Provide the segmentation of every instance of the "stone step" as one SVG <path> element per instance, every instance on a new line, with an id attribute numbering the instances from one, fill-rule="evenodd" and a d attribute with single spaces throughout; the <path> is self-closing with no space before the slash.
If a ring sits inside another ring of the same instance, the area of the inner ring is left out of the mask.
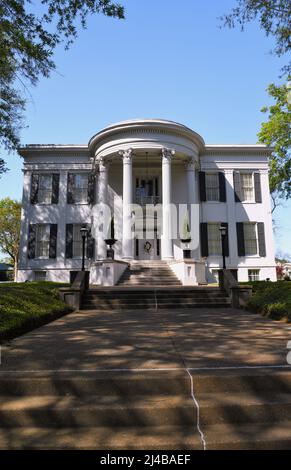
<path id="1" fill-rule="evenodd" d="M 234 427 L 233 424 L 218 424 L 204 427 L 204 434 L 206 441 L 208 450 L 291 450 L 291 421 L 287 421 L 276 423 L 263 423 L 241 424 Z"/>
<path id="2" fill-rule="evenodd" d="M 150 262 L 146 263 L 138 262 L 133 262 L 122 275 L 117 285 L 131 286 L 162 285 L 177 286 L 182 285 L 181 283 L 166 262 L 156 261 L 158 262 Z"/>
<path id="3" fill-rule="evenodd" d="M 162 449 L 167 450 L 202 450 L 201 441 L 193 425 L 189 426 L 172 426 L 138 427 L 127 428 L 97 427 L 63 428 L 59 429 L 31 427 L 9 429 L 9 433 L 5 428 L 0 429 L 0 449 L 59 449 L 63 450 L 68 449 L 81 449 L 122 450 L 126 449 L 133 450 L 147 449 L 152 450 L 158 450 Z"/>
<path id="4" fill-rule="evenodd" d="M 162 290 L 156 289 L 150 288 L 152 289 L 141 290 L 133 288 L 128 290 L 124 289 L 120 290 L 112 289 L 113 290 L 107 289 L 89 290 L 85 295 L 86 298 L 94 298 L 98 296 L 98 298 L 118 298 L 123 297 L 127 298 L 131 297 L 132 298 L 136 297 L 139 298 L 142 296 L 156 296 L 160 298 L 167 298 L 171 297 L 176 298 L 194 298 L 198 297 L 201 298 L 213 297 L 217 298 L 226 296 L 225 292 L 219 290 L 215 291 L 211 291 L 199 290 L 199 289 L 191 291 L 192 290 L 183 290 L 179 288 L 175 289 Z"/>
<path id="5" fill-rule="evenodd" d="M 169 302 L 178 303 L 190 303 L 198 301 L 199 302 L 203 302 L 203 301 L 212 303 L 218 301 L 228 301 L 228 297 L 224 296 L 211 296 L 207 297 L 202 295 L 198 295 L 191 297 L 186 296 L 186 297 L 181 296 L 177 297 L 156 296 L 154 295 L 143 295 L 145 296 L 129 295 L 117 296 L 113 295 L 112 297 L 108 296 L 104 296 L 100 295 L 84 297 L 84 302 L 87 303 L 96 302 L 94 303 L 107 302 L 113 303 L 124 302 L 132 303 L 136 302 L 139 303 L 151 301 L 156 301 L 160 303 L 171 303 Z"/>
<path id="6" fill-rule="evenodd" d="M 150 397 L 170 395 L 170 396 L 177 395 L 189 398 L 189 377 L 185 371 L 164 371 L 162 370 L 158 372 L 149 370 L 144 372 L 112 372 L 104 370 L 99 372 L 92 370 L 91 372 L 75 373 L 64 372 L 51 374 L 37 373 L 32 374 L 28 373 L 0 373 L 0 394 L 2 403 L 2 396 L 20 397 L 27 396 L 54 396 L 59 397 L 68 395 L 76 397 L 99 396 L 110 396 L 123 398 L 126 397 L 135 397 L 139 396 Z"/>
<path id="7" fill-rule="evenodd" d="M 205 303 L 210 305 L 218 303 L 229 303 L 230 301 L 227 297 L 207 298 L 203 297 L 189 298 L 168 298 L 158 298 L 156 299 L 153 295 L 148 297 L 140 298 L 102 298 L 98 298 L 84 299 L 82 304 L 101 305 L 117 305 L 121 304 L 126 305 L 141 305 L 149 303 L 156 303 L 159 305 L 165 305 L 163 304 L 172 305 L 183 305 L 199 303 L 201 304 Z"/>
<path id="8" fill-rule="evenodd" d="M 172 303 L 168 304 L 158 304 L 158 308 L 155 303 L 146 305 L 138 304 L 134 304 L 130 306 L 126 304 L 115 306 L 114 307 L 109 305 L 105 306 L 88 304 L 83 304 L 80 310 L 94 310 L 108 312 L 112 312 L 112 310 L 121 311 L 151 310 L 155 311 L 157 310 L 186 309 L 209 308 L 230 308 L 231 306 L 230 302 L 208 303 L 207 302 L 201 303 L 196 302 L 191 304 L 177 304 L 173 305 Z"/>
<path id="9" fill-rule="evenodd" d="M 280 422 L 286 420 L 291 420 L 291 394 L 287 393 L 259 391 L 255 393 L 251 391 L 247 392 L 231 392 L 217 393 L 214 391 L 212 393 L 196 394 L 199 403 L 200 411 L 200 421 L 202 426 L 227 423 L 259 423 Z"/>
<path id="10" fill-rule="evenodd" d="M 291 367 L 286 366 L 286 370 L 282 370 L 275 367 L 267 369 L 263 367 L 261 368 L 248 369 L 221 370 L 217 372 L 211 372 L 207 371 L 204 373 L 192 371 L 192 373 L 195 391 L 200 396 L 211 391 L 221 394 L 226 393 L 258 393 L 262 396 L 263 393 L 291 393 Z"/>
<path id="11" fill-rule="evenodd" d="M 125 396 L 88 396 L 80 398 L 69 396 L 37 396 L 10 398 L 12 397 L 1 397 L 0 414 L 0 427 L 9 429 L 17 427 L 40 427 L 53 428 L 68 427 L 72 428 L 79 427 L 127 427 L 166 426 L 190 425 L 196 422 L 196 408 L 192 399 L 188 393 L 188 397 L 182 396 L 170 395 L 150 397 L 142 396 L 133 396 L 129 398 Z M 181 416 L 184 417 L 181 423 Z"/>
<path id="12" fill-rule="evenodd" d="M 87 427 L 91 426 L 106 427 L 156 426 L 165 425 L 176 426 L 181 424 L 181 416 L 186 427 L 196 421 L 196 407 L 189 393 L 188 396 L 168 395 L 150 397 L 144 396 L 133 396 L 129 397 L 121 396 L 85 396 L 78 398 L 69 395 L 60 397 L 54 396 L 1 397 L 0 414 L 0 428 L 28 427 L 32 426 L 57 428 L 62 427 Z M 231 424 L 235 425 L 255 423 L 279 423 L 287 420 L 291 421 L 291 394 L 272 394 L 260 396 L 259 394 L 221 394 L 209 393 L 198 399 L 200 410 L 200 423 L 202 428 L 206 429 L 210 426 L 218 424 Z"/>

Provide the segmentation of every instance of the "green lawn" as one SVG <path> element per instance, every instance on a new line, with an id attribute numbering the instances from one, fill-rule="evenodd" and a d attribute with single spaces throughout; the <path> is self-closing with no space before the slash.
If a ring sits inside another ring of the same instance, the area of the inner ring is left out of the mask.
<path id="1" fill-rule="evenodd" d="M 59 298 L 58 291 L 58 287 L 64 286 L 64 284 L 45 282 L 29 282 L 25 283 L 10 283 L 0 284 L 0 340 L 9 339 L 37 327 L 71 311 L 71 309 Z"/>
<path id="2" fill-rule="evenodd" d="M 247 283 L 253 285 L 253 294 L 249 302 L 248 307 L 251 310 L 262 314 L 276 320 L 286 319 L 286 321 L 291 321 L 291 282 L 289 281 L 268 282 L 264 281 L 259 281 L 257 282 Z"/>

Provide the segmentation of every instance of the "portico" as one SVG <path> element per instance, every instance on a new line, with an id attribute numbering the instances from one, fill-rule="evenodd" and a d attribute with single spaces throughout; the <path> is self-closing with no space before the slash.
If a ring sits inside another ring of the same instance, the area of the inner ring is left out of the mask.
<path id="1" fill-rule="evenodd" d="M 161 259 L 170 261 L 175 259 L 179 245 L 179 217 L 181 227 L 181 220 L 187 212 L 191 215 L 191 205 L 197 205 L 196 212 L 193 206 L 192 212 L 195 216 L 197 222 L 193 221 L 193 237 L 199 246 L 199 213 L 197 181 L 199 147 L 203 145 L 202 139 L 195 133 L 182 126 L 166 121 L 163 126 L 155 127 L 153 120 L 141 126 L 139 122 L 123 123 L 113 126 L 111 130 L 105 130 L 105 136 L 100 133 L 91 139 L 89 145 L 94 153 L 93 165 L 96 173 L 96 183 L 98 197 L 96 204 L 102 204 L 107 202 L 114 216 L 115 225 L 121 228 L 118 238 L 120 242 L 116 249 L 118 258 L 128 261 L 135 259 Z M 103 226 L 98 220 L 98 234 L 97 257 L 101 261 L 106 253 L 104 247 L 104 236 L 99 234 Z M 187 194 L 179 201 L 173 197 L 173 185 L 178 177 L 180 185 Z M 114 190 L 114 185 L 119 186 L 116 192 L 108 201 L 108 185 Z M 123 181 L 115 182 L 117 172 L 121 176 Z M 147 228 L 152 232 L 152 238 L 148 237 Z M 184 205 L 179 212 L 178 203 Z M 143 249 L 148 242 L 148 251 Z M 177 240 L 176 255 L 174 244 Z M 196 248 L 196 256 L 200 256 Z"/>

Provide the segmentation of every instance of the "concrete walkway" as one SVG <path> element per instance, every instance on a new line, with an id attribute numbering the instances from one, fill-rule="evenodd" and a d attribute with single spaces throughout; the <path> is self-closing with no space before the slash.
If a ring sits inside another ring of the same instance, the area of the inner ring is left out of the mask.
<path id="1" fill-rule="evenodd" d="M 1 349 L 1 363 L 0 372 L 15 371 L 59 371 L 64 370 L 79 371 L 102 369 L 159 369 L 258 366 L 269 366 L 274 365 L 287 366 L 287 343 L 291 338 L 291 325 L 268 320 L 258 315 L 233 309 L 194 309 L 190 310 L 119 312 L 106 313 L 95 311 L 83 311 L 70 314 L 56 321 L 3 345 Z"/>

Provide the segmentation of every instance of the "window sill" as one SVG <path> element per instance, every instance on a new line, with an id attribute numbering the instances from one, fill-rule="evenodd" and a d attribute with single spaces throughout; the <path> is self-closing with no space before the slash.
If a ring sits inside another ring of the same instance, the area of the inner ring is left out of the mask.
<path id="1" fill-rule="evenodd" d="M 45 203 L 37 202 L 39 203 L 31 204 L 33 206 L 48 206 L 55 205 L 55 203 Z"/>
<path id="2" fill-rule="evenodd" d="M 68 203 L 67 201 L 67 205 L 72 206 L 80 206 L 87 205 L 91 205 L 91 203 L 85 202 L 75 203 L 77 202 L 72 203 Z"/>
<path id="3" fill-rule="evenodd" d="M 211 204 L 216 204 L 214 205 L 221 204 L 226 204 L 226 201 L 203 201 L 204 203 Z"/>

